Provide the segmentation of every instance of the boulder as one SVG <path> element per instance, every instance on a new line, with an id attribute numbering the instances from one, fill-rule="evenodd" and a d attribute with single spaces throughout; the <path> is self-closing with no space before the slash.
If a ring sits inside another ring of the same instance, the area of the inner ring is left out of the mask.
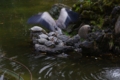
<path id="1" fill-rule="evenodd" d="M 86 39 L 89 31 L 91 30 L 90 27 L 90 25 L 85 25 L 81 26 L 78 32 L 79 36 L 84 39 Z"/>

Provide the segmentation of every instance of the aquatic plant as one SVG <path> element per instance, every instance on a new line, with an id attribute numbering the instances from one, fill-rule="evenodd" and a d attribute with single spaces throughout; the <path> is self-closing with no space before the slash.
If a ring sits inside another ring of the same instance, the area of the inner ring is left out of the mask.
<path id="1" fill-rule="evenodd" d="M 11 77 L 13 78 L 11 79 L 24 80 L 21 76 L 18 76 L 20 75 L 10 70 L 3 68 L 2 69 L 1 67 L 0 72 L 3 72 L 0 78 L 0 80 L 7 80 L 4 78 L 6 78 L 10 76 Z M 6 76 L 7 74 L 7 77 Z"/>
<path id="2" fill-rule="evenodd" d="M 23 80 L 22 76 L 21 78 L 20 76 L 21 75 L 19 75 L 14 72 L 7 69 L 1 69 L 0 67 L 0 71 L 5 72 L 0 76 L 0 80 L 4 80 L 4 74 L 6 73 L 10 75 L 19 80 Z M 0 52 L 0 58 L 8 60 L 16 63 L 21 65 L 22 66 L 27 70 L 28 70 L 28 71 L 30 75 L 30 80 L 32 80 L 32 74 L 28 67 L 27 67 L 23 64 L 20 62 L 16 60 L 15 61 L 13 57 L 10 58 L 6 57 L 4 53 L 1 54 Z"/>

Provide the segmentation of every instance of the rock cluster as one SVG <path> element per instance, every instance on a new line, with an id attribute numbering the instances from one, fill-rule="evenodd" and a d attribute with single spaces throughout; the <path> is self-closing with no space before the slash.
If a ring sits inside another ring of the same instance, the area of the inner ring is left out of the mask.
<path id="1" fill-rule="evenodd" d="M 81 52 L 81 48 L 79 48 L 78 42 L 80 42 L 80 38 L 79 35 L 76 35 L 71 38 L 70 36 L 67 36 L 63 34 L 59 34 L 56 32 L 51 32 L 47 33 L 45 30 L 38 26 L 35 26 L 31 28 L 30 31 L 32 42 L 34 45 L 34 47 L 36 51 L 41 53 L 52 54 L 52 55 L 55 54 L 60 54 L 64 53 L 75 52 L 79 53 Z"/>
<path id="2" fill-rule="evenodd" d="M 120 19 L 120 4 L 118 0 L 110 0 L 112 1 L 106 0 L 101 0 L 95 1 L 97 0 L 91 0 L 90 2 L 86 1 L 81 2 L 73 5 L 73 10 L 77 11 L 81 16 L 81 18 L 79 22 L 77 23 L 81 23 L 78 25 L 86 24 L 90 24 L 88 25 L 92 26 L 92 31 L 86 36 L 85 37 L 86 33 L 85 34 L 84 31 L 80 33 L 81 38 L 84 38 L 82 46 L 80 43 L 80 47 L 82 48 L 82 54 L 93 55 L 101 55 L 109 53 L 112 54 L 118 54 L 119 56 L 120 50 Z M 80 27 L 79 31 L 85 29 L 82 27 L 84 26 Z M 87 47 L 86 45 L 87 43 Z"/>
<path id="3" fill-rule="evenodd" d="M 81 4 L 76 5 L 78 4 L 75 5 L 75 10 L 81 5 L 83 5 L 83 7 L 78 9 L 81 9 L 79 10 L 78 10 L 82 16 L 80 21 L 78 22 L 80 26 L 81 25 L 82 25 L 79 30 L 77 29 L 72 30 L 72 32 L 74 32 L 77 34 L 72 37 L 62 34 L 61 35 L 56 32 L 50 32 L 48 33 L 43 29 L 41 27 L 35 26 L 30 29 L 31 33 L 31 37 L 32 41 L 35 46 L 35 50 L 41 53 L 42 52 L 46 53 L 47 54 L 52 54 L 73 53 L 82 53 L 82 55 L 103 55 L 107 53 L 118 54 L 120 53 L 120 16 L 120 6 L 110 7 L 112 6 L 108 7 L 111 9 L 107 12 L 106 10 L 109 9 L 105 7 L 106 4 L 100 5 L 97 8 L 93 7 L 91 7 L 95 9 L 89 9 L 89 7 L 84 9 L 84 5 L 83 4 L 79 3 Z M 59 12 L 59 8 L 55 5 L 52 9 L 51 12 L 53 12 L 53 13 L 50 14 L 54 14 L 59 13 Z M 100 3 L 95 2 L 94 5 L 89 5 L 92 6 L 98 6 L 96 5 Z M 58 11 L 58 12 L 54 12 L 54 11 L 54 9 L 58 9 L 56 11 Z M 101 24 L 97 25 L 95 25 L 99 23 Z M 87 25 L 83 25 L 84 24 L 88 24 Z M 115 1 L 113 0 L 112 0 L 113 2 Z M 77 33 L 78 31 L 78 35 Z M 90 13 L 92 14 L 89 14 Z M 90 15 L 87 15 L 88 14 Z M 78 29 L 78 26 L 77 27 Z M 89 32 L 90 31 L 92 32 Z"/>

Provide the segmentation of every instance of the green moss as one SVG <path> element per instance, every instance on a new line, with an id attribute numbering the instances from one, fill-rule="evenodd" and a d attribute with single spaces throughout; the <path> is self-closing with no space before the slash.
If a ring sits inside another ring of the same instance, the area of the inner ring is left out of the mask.
<path id="1" fill-rule="evenodd" d="M 83 2 L 79 2 L 73 5 L 73 10 L 74 10 L 80 13 L 82 17 L 80 18 L 82 18 L 81 21 L 82 23 L 86 23 L 87 21 L 87 25 L 89 23 L 90 24 L 99 26 L 100 28 L 104 28 L 106 26 L 111 26 L 109 25 L 110 21 L 110 18 L 111 20 L 110 15 L 112 10 L 115 6 L 120 5 L 120 0 L 84 0 Z"/>
<path id="2" fill-rule="evenodd" d="M 68 36 L 72 36 L 68 33 L 63 31 L 63 35 L 64 34 Z"/>

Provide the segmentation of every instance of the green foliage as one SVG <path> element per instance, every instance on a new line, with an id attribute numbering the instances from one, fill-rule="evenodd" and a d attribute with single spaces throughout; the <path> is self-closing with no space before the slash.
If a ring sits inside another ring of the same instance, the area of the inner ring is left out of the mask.
<path id="1" fill-rule="evenodd" d="M 88 23 L 89 21 L 90 24 L 99 26 L 101 28 L 106 25 L 103 24 L 109 24 L 107 23 L 109 20 L 110 19 L 105 16 L 110 16 L 112 10 L 116 5 L 120 5 L 120 0 L 83 0 L 85 1 L 80 1 L 77 3 L 73 5 L 72 9 L 80 13 L 82 17 L 82 19 L 84 22 L 82 23 L 86 23 L 85 22 L 86 19 Z"/>
<path id="2" fill-rule="evenodd" d="M 70 36 L 70 34 L 64 31 L 63 30 L 63 34 L 68 35 L 66 36 Z"/>

